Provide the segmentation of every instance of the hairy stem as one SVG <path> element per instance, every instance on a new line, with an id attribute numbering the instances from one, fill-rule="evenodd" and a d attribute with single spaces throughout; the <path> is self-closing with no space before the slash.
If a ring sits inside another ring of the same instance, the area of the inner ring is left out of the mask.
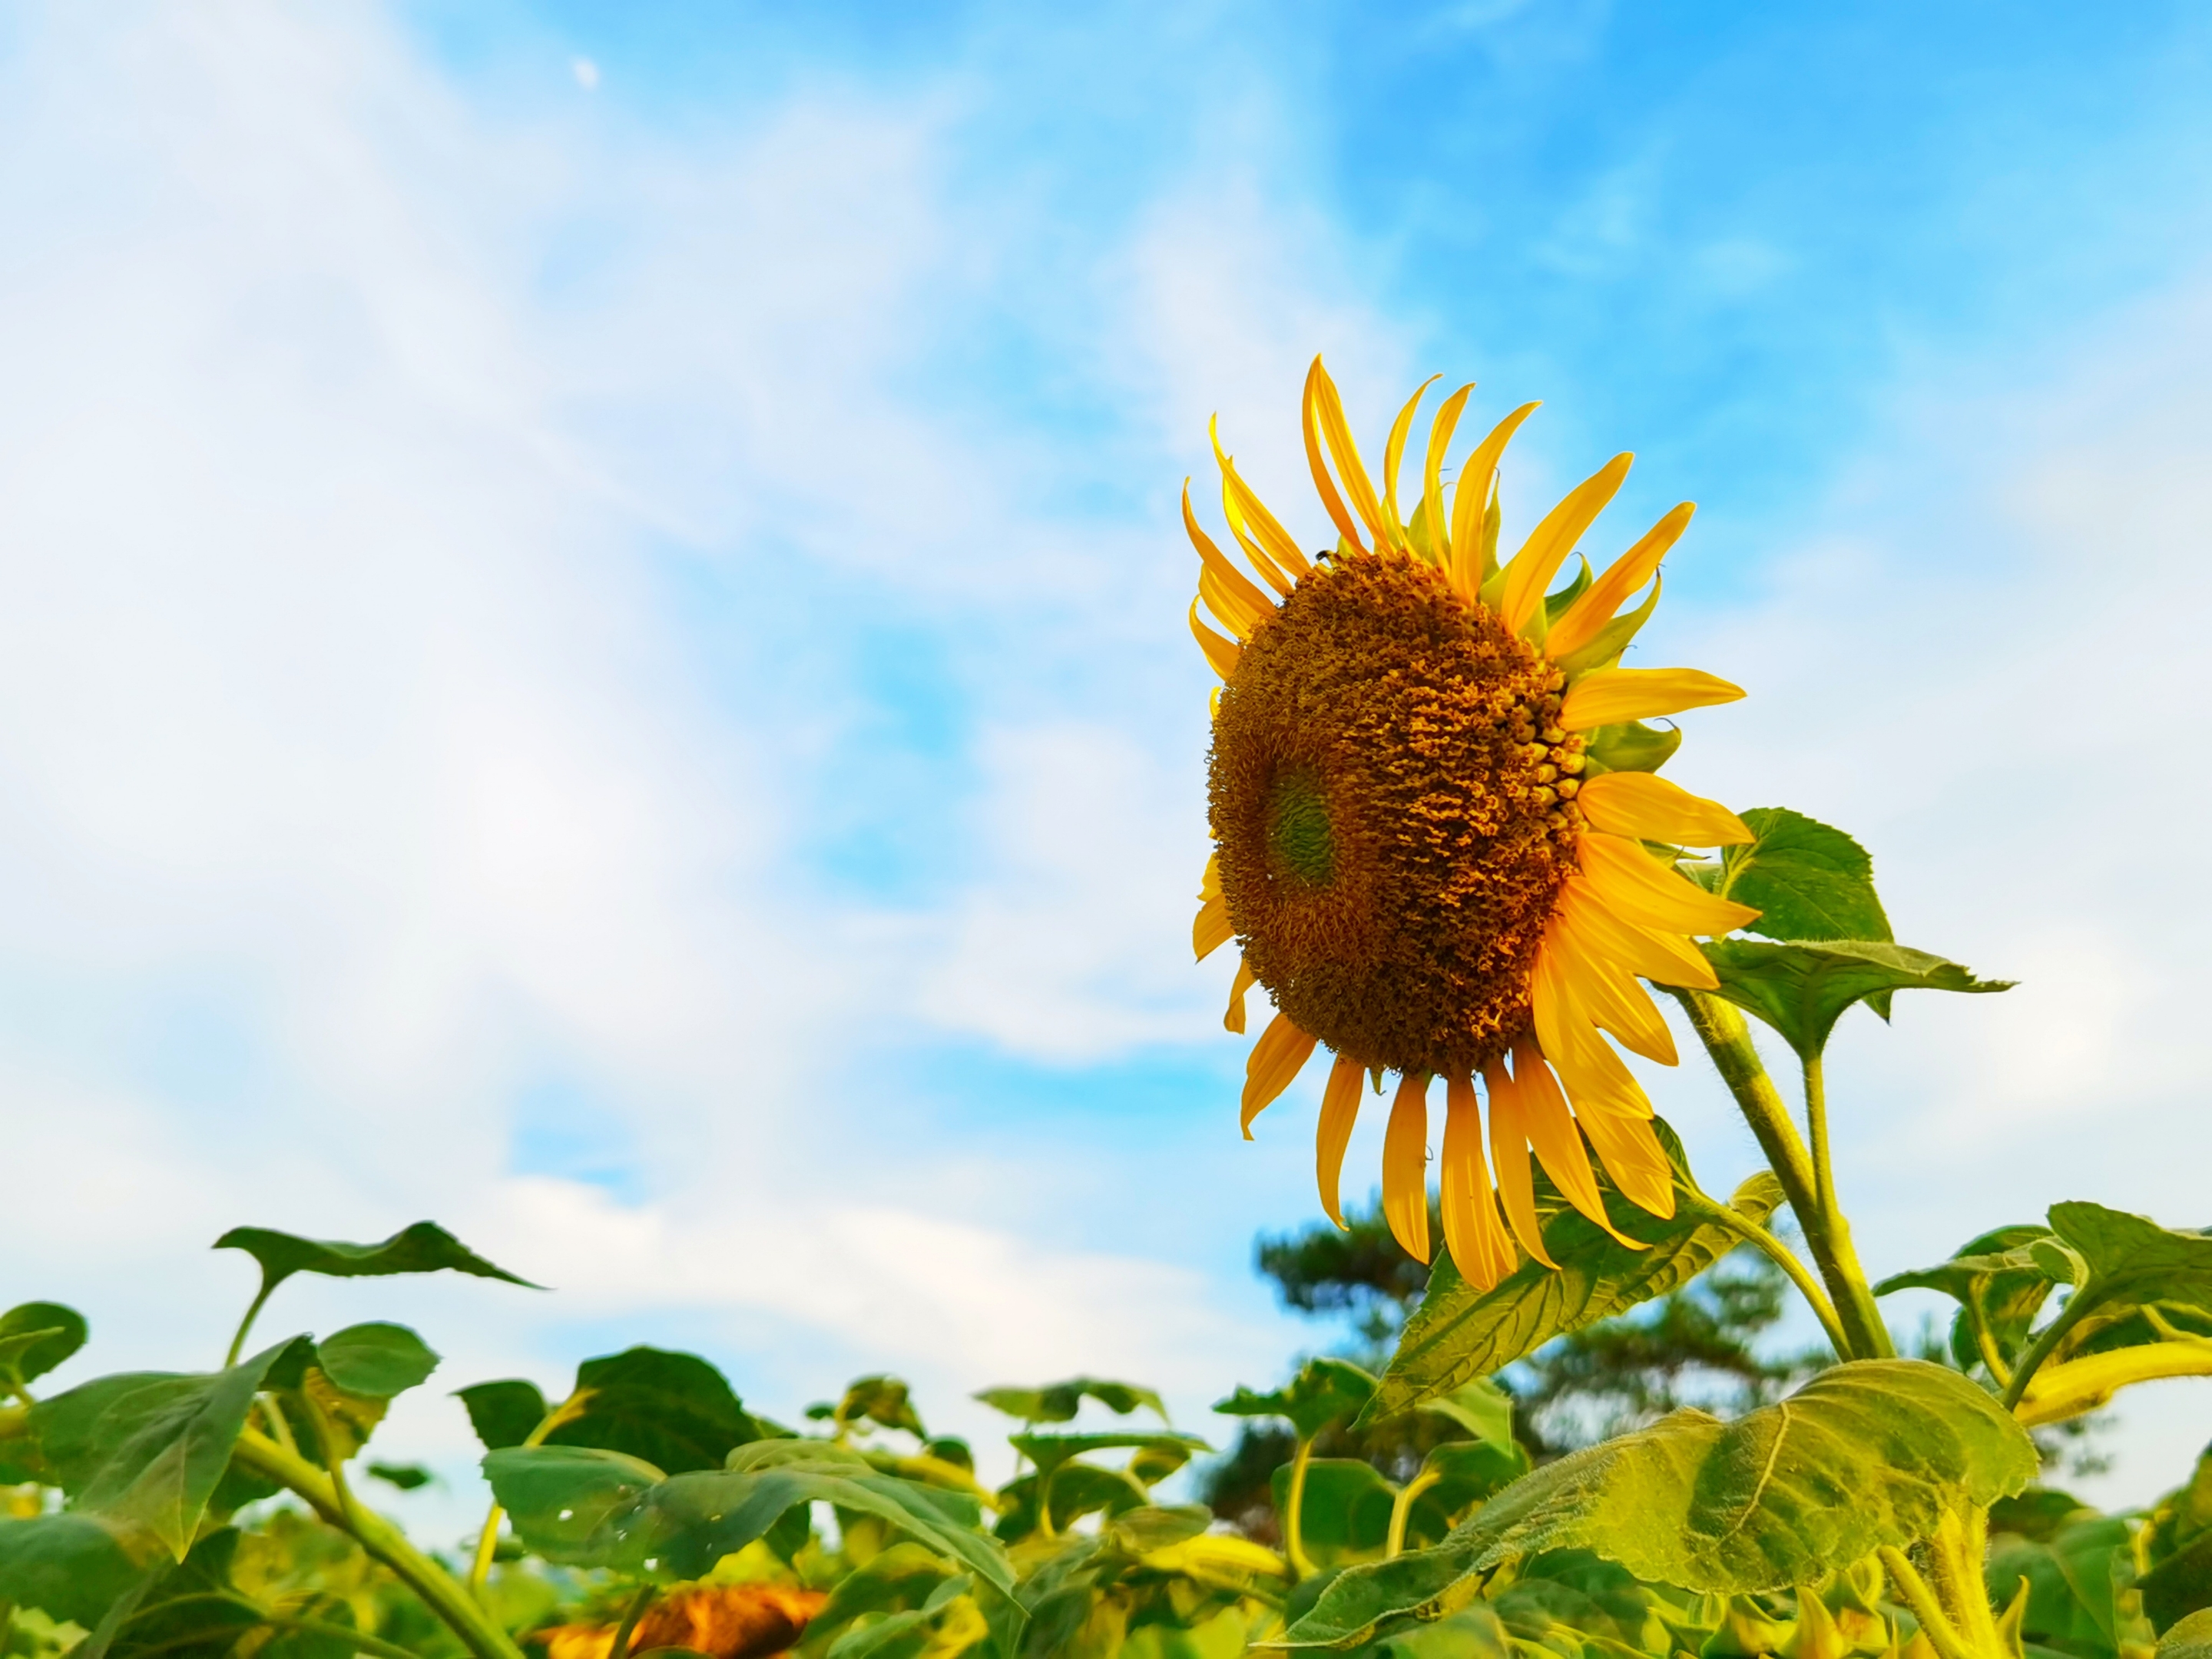
<path id="1" fill-rule="evenodd" d="M 2008 1412 L 2019 1405 L 2036 1372 L 2046 1362 L 2076 1322 L 2095 1305 L 2091 1298 L 2076 1291 L 2053 1319 L 2035 1339 L 2020 1361 L 2000 1400 Z"/>
<path id="2" fill-rule="evenodd" d="M 392 1571 L 456 1635 L 477 1659 L 522 1659 L 520 1649 L 437 1564 L 421 1553 L 392 1524 L 341 1497 L 341 1489 L 325 1472 L 250 1427 L 237 1441 L 233 1455 L 240 1464 L 287 1487 L 306 1501 L 325 1522 L 352 1534 L 372 1557 Z"/>
<path id="3" fill-rule="evenodd" d="M 1713 1219 L 1760 1251 L 1782 1269 L 1813 1311 L 1838 1360 L 1850 1357 L 1850 1346 L 1833 1305 L 1817 1280 L 1782 1240 L 1771 1231 L 1726 1204 L 1714 1203 L 1708 1208 L 1698 1206 L 1697 1212 Z"/>
<path id="4" fill-rule="evenodd" d="M 1834 1260 L 1839 1275 L 1850 1284 L 1849 1294 L 1835 1285 L 1838 1304 L 1855 1304 L 1858 1318 L 1880 1341 L 1873 1357 L 1890 1357 L 1893 1352 L 1886 1325 L 1875 1304 L 1870 1287 L 1856 1256 L 1849 1224 L 1838 1200 L 1832 1169 L 1822 1060 L 1817 1052 L 1803 1062 L 1802 1080 L 1822 1245 L 1816 1253 Z"/>
<path id="5" fill-rule="evenodd" d="M 1284 1519 L 1285 1555 L 1294 1573 L 1302 1580 L 1313 1575 L 1315 1565 L 1304 1551 L 1302 1536 L 1302 1518 L 1304 1491 L 1313 1445 L 1310 1437 L 1298 1437 L 1288 1485 Z"/>
<path id="6" fill-rule="evenodd" d="M 1788 1108 L 1760 1060 L 1742 1016 L 1733 1006 L 1714 996 L 1680 988 L 1668 988 L 1677 999 L 1739 1107 L 1796 1215 L 1832 1303 L 1850 1358 L 1888 1358 L 1894 1352 L 1838 1212 L 1832 1218 L 1821 1208 L 1822 1178 L 1792 1121 Z M 1822 1100 L 1820 1133 L 1825 1139 L 1825 1103 Z"/>
<path id="7" fill-rule="evenodd" d="M 1882 1546 L 1877 1552 L 1892 1583 L 1914 1613 L 1922 1628 L 1943 1659 L 1973 1659 L 1925 1581 L 1900 1550 L 1892 1546 Z"/>

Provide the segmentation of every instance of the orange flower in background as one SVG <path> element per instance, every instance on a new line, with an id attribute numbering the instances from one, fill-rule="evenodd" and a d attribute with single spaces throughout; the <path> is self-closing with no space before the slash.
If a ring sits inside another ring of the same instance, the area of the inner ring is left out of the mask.
<path id="1" fill-rule="evenodd" d="M 1216 694 L 1208 797 L 1212 841 L 1194 937 L 1200 958 L 1234 939 L 1241 956 L 1225 1024 L 1242 1032 L 1249 989 L 1265 987 L 1279 1012 L 1252 1048 L 1243 1103 L 1244 1132 L 1322 1047 L 1334 1054 L 1317 1133 L 1322 1204 L 1340 1226 L 1340 1172 L 1366 1076 L 1399 1075 L 1382 1153 L 1384 1214 L 1409 1253 L 1430 1259 L 1426 1176 L 1431 1083 L 1445 1085 L 1440 1170 L 1445 1243 L 1463 1276 L 1487 1289 L 1518 1265 L 1514 1244 L 1548 1265 L 1538 1227 L 1529 1150 L 1570 1203 L 1610 1231 L 1589 1152 L 1625 1196 L 1655 1215 L 1673 1214 L 1673 1171 L 1651 1127 L 1651 1104 L 1612 1042 L 1666 1065 L 1677 1060 L 1672 1036 L 1638 978 L 1710 989 L 1716 981 L 1692 938 L 1732 931 L 1757 913 L 1707 893 L 1644 846 L 1713 847 L 1752 839 L 1735 815 L 1655 775 L 1676 739 L 1640 721 L 1741 696 L 1739 688 L 1694 669 L 1625 670 L 1620 654 L 1658 602 L 1660 563 L 1693 510 L 1680 505 L 1605 570 L 1549 591 L 1577 542 L 1620 486 L 1632 457 L 1618 455 L 1545 515 L 1510 562 L 1498 562 L 1496 475 L 1501 453 L 1534 403 L 1501 420 L 1444 484 L 1442 464 L 1471 386 L 1446 398 L 1430 426 L 1419 498 L 1402 513 L 1398 474 L 1425 383 L 1400 412 L 1386 445 L 1380 495 L 1358 458 L 1334 386 L 1316 358 L 1303 400 L 1307 459 L 1339 544 L 1310 559 L 1242 478 L 1216 439 L 1224 513 L 1242 564 L 1205 533 L 1184 491 L 1184 522 L 1201 562 L 1193 632 L 1224 684 Z"/>
<path id="2" fill-rule="evenodd" d="M 825 1593 L 754 1583 L 676 1591 L 648 1608 L 633 1629 L 629 1650 L 638 1654 L 661 1648 L 687 1649 L 715 1659 L 762 1659 L 787 1651 L 802 1640 L 807 1626 L 830 1599 Z M 620 1626 L 571 1625 L 540 1632 L 534 1639 L 545 1644 L 549 1659 L 608 1659 Z"/>

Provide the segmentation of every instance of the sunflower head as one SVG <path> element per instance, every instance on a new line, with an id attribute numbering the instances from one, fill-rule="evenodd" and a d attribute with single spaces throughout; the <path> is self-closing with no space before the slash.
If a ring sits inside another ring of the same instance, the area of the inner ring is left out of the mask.
<path id="1" fill-rule="evenodd" d="M 1334 387 L 1316 359 L 1303 410 L 1309 465 L 1340 540 L 1310 559 L 1217 448 L 1225 515 L 1242 563 L 1206 536 L 1184 495 L 1185 524 L 1201 561 L 1193 631 L 1219 676 L 1208 785 L 1212 840 L 1194 937 L 1201 957 L 1233 938 L 1242 955 L 1227 1024 L 1242 1030 L 1245 994 L 1261 984 L 1279 1011 L 1252 1052 L 1244 1103 L 1245 1128 L 1322 1046 L 1336 1057 L 1323 1103 L 1318 1164 L 1323 1205 L 1338 1219 L 1337 1178 L 1365 1074 L 1401 1076 L 1385 1144 L 1384 1208 L 1402 1244 L 1426 1260 L 1427 1091 L 1445 1079 L 1443 1188 L 1447 1241 L 1463 1274 L 1487 1286 L 1518 1260 L 1511 1239 L 1539 1259 L 1529 1147 L 1571 1202 L 1609 1229 L 1588 1154 L 1593 1148 L 1620 1189 L 1648 1210 L 1672 1213 L 1672 1172 L 1650 1127 L 1650 1104 L 1604 1035 L 1670 1064 L 1673 1042 L 1637 977 L 1709 988 L 1712 975 L 1689 938 L 1738 926 L 1753 913 L 1709 896 L 1645 851 L 1641 842 L 1707 847 L 1748 838 L 1735 817 L 1638 769 L 1671 751 L 1638 721 L 1742 694 L 1696 670 L 1622 670 L 1618 660 L 1657 602 L 1657 565 L 1690 520 L 1680 506 L 1605 571 L 1547 592 L 1576 544 L 1621 484 L 1630 457 L 1617 456 L 1546 515 L 1510 562 L 1498 561 L 1497 463 L 1532 404 L 1500 421 L 1443 484 L 1443 465 L 1471 386 L 1446 398 L 1431 424 L 1419 502 L 1401 514 L 1397 476 L 1425 384 L 1400 413 L 1387 443 L 1379 495 L 1358 458 Z M 1477 1079 L 1490 1098 L 1489 1135 L 1483 1135 Z"/>

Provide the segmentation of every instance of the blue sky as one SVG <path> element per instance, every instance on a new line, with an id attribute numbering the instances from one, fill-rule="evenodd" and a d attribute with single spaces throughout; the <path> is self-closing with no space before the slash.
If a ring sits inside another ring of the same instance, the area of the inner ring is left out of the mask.
<path id="1" fill-rule="evenodd" d="M 0 1123 L 45 1178 L 17 1206 L 3 1292 L 84 1305 L 107 1364 L 168 1363 L 243 1296 L 240 1268 L 199 1252 L 234 1221 L 362 1237 L 433 1214 L 557 1295 L 443 1285 L 287 1288 L 297 1322 L 419 1317 L 460 1383 L 649 1339 L 711 1352 L 764 1409 L 791 1412 L 862 1369 L 902 1370 L 948 1424 L 979 1427 L 968 1389 L 1099 1369 L 1161 1382 L 1186 1416 L 1311 1341 L 1249 1275 L 1251 1235 L 1310 1220 L 1311 1100 L 1296 1093 L 1236 1139 L 1243 1044 L 1218 1030 L 1225 967 L 1187 960 L 1202 830 L 1205 672 L 1183 629 L 1192 562 L 1174 515 L 1182 478 L 1207 471 L 1207 415 L 1294 528 L 1319 535 L 1297 450 L 1298 377 L 1325 350 L 1370 444 L 1424 375 L 1478 380 L 1476 415 L 1544 398 L 1504 484 L 1510 522 L 1622 447 L 1639 463 L 1593 543 L 1617 546 L 1680 498 L 1701 503 L 1649 648 L 1728 674 L 1753 698 L 1692 720 L 1680 775 L 1740 806 L 1783 801 L 1848 826 L 1874 847 L 1900 934 L 2024 988 L 1850 1029 L 1836 1055 L 1847 1196 L 1877 1272 L 2076 1195 L 2199 1222 L 2202 937 L 2212 897 L 2185 856 L 2145 866 L 2113 821 L 2191 826 L 2208 803 L 2174 732 L 2200 696 L 2212 369 L 2212 22 L 2191 8 L 1710 6 L 1683 11 L 1492 2 L 1448 7 L 533 5 L 20 9 L 0 33 L 0 343 L 17 390 L 0 417 Z M 2179 1383 L 2131 1413 L 2109 1496 L 2149 1496 L 2212 1431 L 2205 1393 Z M 1713 1184 L 1750 1165 L 1710 1080 L 1691 1066 L 1653 1085 Z M 451 1402 L 427 1393 L 392 1425 L 466 1497 L 468 1440 Z"/>

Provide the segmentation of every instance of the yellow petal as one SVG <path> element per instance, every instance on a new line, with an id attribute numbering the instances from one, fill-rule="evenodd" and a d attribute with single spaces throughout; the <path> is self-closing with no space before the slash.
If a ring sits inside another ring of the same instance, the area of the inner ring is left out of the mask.
<path id="1" fill-rule="evenodd" d="M 1510 633 L 1519 634 L 1532 617 L 1565 558 L 1618 490 L 1630 468 L 1633 456 L 1626 453 L 1617 455 L 1576 488 L 1541 520 L 1505 568 L 1505 580 L 1499 604 L 1499 620 Z"/>
<path id="2" fill-rule="evenodd" d="M 1474 385 L 1469 382 L 1446 398 L 1432 421 L 1425 463 L 1423 503 L 1430 535 L 1435 540 L 1437 562 L 1449 568 L 1452 562 L 1442 485 L 1442 462 L 1459 418 Z"/>
<path id="3" fill-rule="evenodd" d="M 1360 1104 L 1365 1068 L 1340 1054 L 1335 1060 L 1324 1090 L 1316 1139 L 1316 1174 L 1320 1198 L 1325 1212 L 1338 1227 L 1348 1231 L 1340 1213 L 1340 1182 L 1342 1165 Z"/>
<path id="4" fill-rule="evenodd" d="M 1597 896 L 1617 914 L 1644 927 L 1686 934 L 1717 935 L 1729 932 L 1758 918 L 1758 910 L 1714 896 L 1662 864 L 1635 842 L 1610 835 L 1586 833 L 1579 837 L 1577 849 L 1582 870 Z"/>
<path id="5" fill-rule="evenodd" d="M 1451 518 L 1451 578 L 1455 589 L 1470 602 L 1478 594 L 1483 581 L 1480 542 L 1482 520 L 1489 503 L 1492 481 L 1504 450 L 1521 424 L 1540 405 L 1532 401 L 1510 413 L 1494 427 L 1461 466 L 1455 484 Z"/>
<path id="6" fill-rule="evenodd" d="M 1546 957 L 1555 962 L 1565 988 L 1596 1025 L 1610 1031 L 1632 1051 L 1662 1065 L 1677 1065 L 1680 1057 L 1670 1031 L 1648 994 L 1632 977 L 1601 956 L 1574 951 L 1571 938 L 1559 930 L 1548 936 L 1540 948 Z"/>
<path id="7" fill-rule="evenodd" d="M 1601 1110 L 1582 1112 L 1580 1099 L 1576 1100 L 1578 1119 L 1615 1187 L 1640 1208 L 1662 1218 L 1671 1218 L 1675 1210 L 1674 1174 L 1649 1119 L 1626 1117 Z M 1562 1073 L 1572 1097 L 1573 1079 Z"/>
<path id="8" fill-rule="evenodd" d="M 1620 1243 L 1632 1249 L 1648 1248 L 1620 1233 L 1607 1215 L 1584 1144 L 1557 1080 L 1535 1042 L 1524 1037 L 1513 1049 L 1515 1079 L 1521 1085 L 1527 1133 L 1546 1172 L 1573 1207 Z"/>
<path id="9" fill-rule="evenodd" d="M 1240 642 L 1249 640 L 1255 628 L 1267 611 L 1253 609 L 1248 601 L 1231 590 L 1214 568 L 1201 567 L 1197 585 L 1199 597 L 1214 617 L 1225 626 L 1231 635 Z"/>
<path id="10" fill-rule="evenodd" d="M 1257 981 L 1249 964 L 1241 957 L 1232 984 L 1224 1022 L 1224 1028 L 1231 1032 L 1241 1035 L 1246 1030 L 1246 996 Z"/>
<path id="11" fill-rule="evenodd" d="M 1255 1118 L 1291 1085 L 1310 1055 L 1317 1039 L 1299 1029 L 1288 1017 L 1279 1012 L 1256 1042 L 1248 1059 L 1247 1079 L 1243 1096 L 1240 1124 L 1245 1139 L 1252 1139 L 1250 1126 Z"/>
<path id="12" fill-rule="evenodd" d="M 1427 1075 L 1415 1073 L 1402 1078 L 1387 1127 L 1383 1155 L 1383 1211 L 1392 1235 L 1408 1255 L 1425 1263 L 1431 1258 L 1426 1180 Z"/>
<path id="13" fill-rule="evenodd" d="M 1677 505 L 1635 544 L 1613 563 L 1550 629 L 1544 649 L 1554 659 L 1566 656 L 1595 638 L 1630 596 L 1642 589 L 1656 573 L 1662 558 L 1685 531 L 1695 509 L 1692 502 Z"/>
<path id="14" fill-rule="evenodd" d="M 1405 443 L 1418 407 L 1428 387 L 1442 376 L 1434 374 L 1425 380 L 1404 405 L 1395 421 L 1387 441 L 1383 471 L 1385 523 L 1391 531 L 1391 538 L 1397 545 L 1404 546 L 1403 523 L 1397 502 L 1397 483 Z"/>
<path id="15" fill-rule="evenodd" d="M 1499 1062 L 1485 1068 L 1484 1078 L 1489 1097 L 1492 1161 L 1497 1173 L 1498 1190 L 1504 1216 L 1523 1251 L 1549 1268 L 1559 1267 L 1544 1249 L 1540 1220 L 1534 1206 L 1533 1181 L 1520 1087 Z"/>
<path id="16" fill-rule="evenodd" d="M 1201 961 L 1235 935 L 1223 898 L 1215 897 L 1205 901 L 1194 921 L 1193 940 L 1197 959 Z"/>
<path id="17" fill-rule="evenodd" d="M 1611 835 L 1688 847 L 1715 847 L 1749 842 L 1755 837 L 1738 817 L 1714 802 L 1695 795 L 1655 774 L 1620 770 L 1585 780 L 1575 800 L 1593 829 Z"/>
<path id="18" fill-rule="evenodd" d="M 1234 506 L 1227 514 L 1242 540 L 1247 532 L 1263 550 L 1266 556 L 1293 580 L 1310 572 L 1311 563 L 1289 533 L 1237 471 L 1232 459 L 1224 453 L 1212 422 L 1209 424 L 1215 455 L 1223 477 L 1225 507 Z"/>
<path id="19" fill-rule="evenodd" d="M 1245 621 L 1239 635 L 1249 634 L 1250 626 L 1273 611 L 1274 603 L 1233 564 L 1197 524 L 1189 499 L 1189 482 L 1186 478 L 1182 503 L 1187 532 L 1202 559 L 1201 593 L 1220 617 L 1235 628 L 1240 619 Z M 1226 610 L 1207 592 L 1205 577 L 1212 576 L 1234 611 Z"/>
<path id="20" fill-rule="evenodd" d="M 1189 620 L 1193 633 L 1211 667 L 1224 681 L 1233 675 L 1242 648 L 1235 641 L 1224 637 L 1206 626 L 1200 619 L 1198 603 L 1194 600 L 1190 607 Z"/>
<path id="21" fill-rule="evenodd" d="M 1483 1152 L 1483 1128 L 1472 1079 L 1455 1076 L 1447 1084 L 1447 1115 L 1440 1169 L 1441 1206 L 1447 1248 L 1462 1276 L 1480 1291 L 1489 1291 L 1515 1269 L 1518 1259 L 1501 1220 Z"/>
<path id="22" fill-rule="evenodd" d="M 1583 1002 L 1556 956 L 1540 959 L 1532 988 L 1532 1006 L 1538 1043 L 1563 1079 L 1572 1073 L 1573 1085 L 1569 1091 L 1579 1107 L 1584 1101 L 1621 1116 L 1648 1117 L 1653 1114 L 1648 1097 L 1629 1069 L 1599 1033 L 1589 1008 Z"/>
<path id="23" fill-rule="evenodd" d="M 1304 424 L 1310 465 L 1329 514 L 1353 550 L 1364 550 L 1365 546 L 1330 480 L 1318 444 L 1324 441 L 1352 503 L 1374 537 L 1376 547 L 1389 544 L 1373 489 L 1358 456 L 1334 383 L 1318 355 L 1310 368 L 1305 387 Z"/>
<path id="24" fill-rule="evenodd" d="M 1571 732 L 1593 730 L 1602 726 L 1674 714 L 1693 708 L 1735 702 L 1746 695 L 1741 688 L 1711 675 L 1689 668 L 1639 670 L 1616 668 L 1593 671 L 1579 678 L 1565 695 L 1559 718 L 1561 726 Z"/>
<path id="25" fill-rule="evenodd" d="M 1556 922 L 1573 938 L 1577 951 L 1615 962 L 1633 973 L 1662 985 L 1710 990 L 1718 983 L 1711 964 L 1695 947 L 1680 935 L 1644 928 L 1615 914 L 1595 891 L 1587 878 L 1577 876 L 1568 879 L 1554 912 Z"/>

